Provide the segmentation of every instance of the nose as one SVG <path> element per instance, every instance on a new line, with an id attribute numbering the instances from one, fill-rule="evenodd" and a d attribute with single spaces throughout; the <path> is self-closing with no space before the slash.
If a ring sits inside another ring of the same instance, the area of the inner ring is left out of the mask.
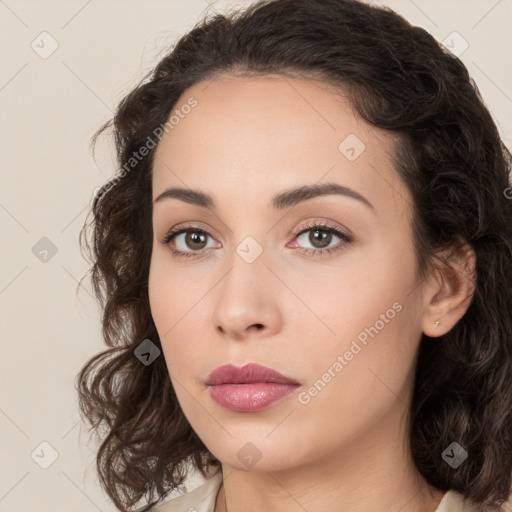
<path id="1" fill-rule="evenodd" d="M 282 328 L 282 311 L 280 305 L 279 281 L 266 266 L 262 257 L 249 264 L 237 255 L 234 255 L 231 270 L 226 274 L 218 285 L 215 305 L 213 313 L 213 324 L 215 328 L 223 337 L 241 341 L 251 336 L 266 337 L 274 335 Z"/>

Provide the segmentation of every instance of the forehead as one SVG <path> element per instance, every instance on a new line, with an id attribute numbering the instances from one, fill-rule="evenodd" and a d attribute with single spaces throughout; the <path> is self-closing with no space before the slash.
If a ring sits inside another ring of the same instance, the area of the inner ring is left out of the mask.
<path id="1" fill-rule="evenodd" d="M 391 159 L 396 142 L 392 136 L 366 123 L 356 114 L 347 98 L 340 90 L 319 81 L 302 78 L 291 78 L 278 75 L 244 76 L 220 75 L 211 80 L 200 82 L 184 91 L 173 109 L 177 121 L 162 138 L 156 150 L 153 168 L 153 199 L 166 187 L 177 186 L 204 189 L 223 200 L 246 202 L 274 195 L 275 191 L 301 184 L 334 181 L 361 191 L 377 203 L 381 202 L 383 189 L 400 197 L 407 194 L 393 167 Z M 196 105 L 192 108 L 183 108 L 192 101 Z"/>

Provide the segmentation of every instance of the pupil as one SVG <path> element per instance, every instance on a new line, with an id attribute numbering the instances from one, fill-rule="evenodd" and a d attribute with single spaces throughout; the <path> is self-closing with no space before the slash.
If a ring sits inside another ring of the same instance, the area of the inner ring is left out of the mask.
<path id="1" fill-rule="evenodd" d="M 324 247 L 328 245 L 329 245 L 330 242 L 332 237 L 332 233 L 327 232 L 320 230 L 314 230 L 316 231 L 312 231 L 310 236 L 310 240 L 313 245 L 318 246 L 317 243 L 320 242 L 320 247 Z M 317 235 L 319 235 L 319 238 L 317 238 Z"/>
<path id="2" fill-rule="evenodd" d="M 192 248 L 199 249 L 203 247 L 195 247 L 194 244 L 199 244 L 204 243 L 205 239 L 205 237 L 203 233 L 195 232 L 189 232 L 188 231 L 186 239 L 187 245 Z"/>

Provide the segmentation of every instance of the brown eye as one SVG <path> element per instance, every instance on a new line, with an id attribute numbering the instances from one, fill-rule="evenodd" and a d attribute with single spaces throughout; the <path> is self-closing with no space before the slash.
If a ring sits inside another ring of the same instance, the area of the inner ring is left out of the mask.
<path id="1" fill-rule="evenodd" d="M 206 244 L 208 235 L 206 233 L 198 231 L 188 231 L 184 233 L 186 235 L 184 240 L 187 247 L 193 250 L 200 250 L 204 248 Z"/>
<path id="2" fill-rule="evenodd" d="M 205 253 L 205 249 L 213 247 L 218 247 L 222 245 L 216 242 L 210 234 L 203 230 L 193 226 L 187 227 L 179 228 L 167 234 L 161 242 L 165 245 L 170 245 L 173 250 L 172 251 L 173 256 L 200 256 Z"/>
<path id="3" fill-rule="evenodd" d="M 332 242 L 336 242 L 337 240 L 346 242 L 350 241 L 349 237 L 340 231 L 333 228 L 323 228 L 320 226 L 314 226 L 314 227 L 304 230 L 297 235 L 297 240 L 301 246 L 310 249 L 316 249 L 320 250 L 329 247 Z M 307 244 L 311 244 L 308 248 Z"/>
<path id="4" fill-rule="evenodd" d="M 308 238 L 312 245 L 316 248 L 324 248 L 328 246 L 332 239 L 332 233 L 325 230 L 317 229 L 315 230 L 311 230 Z"/>
<path id="5" fill-rule="evenodd" d="M 334 253 L 347 247 L 353 240 L 351 235 L 347 234 L 337 227 L 321 223 L 315 223 L 308 225 L 297 234 L 293 245 L 302 253 L 311 256 L 316 255 L 323 256 Z"/>

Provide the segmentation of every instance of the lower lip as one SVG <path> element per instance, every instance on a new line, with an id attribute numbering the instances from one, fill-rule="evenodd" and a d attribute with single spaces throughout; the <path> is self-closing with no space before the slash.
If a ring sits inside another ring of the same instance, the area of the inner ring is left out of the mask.
<path id="1" fill-rule="evenodd" d="M 249 384 L 226 384 L 210 386 L 208 388 L 210 395 L 214 401 L 223 407 L 231 411 L 238 412 L 254 412 L 262 410 L 279 400 L 284 398 L 292 393 L 298 386 L 294 384 L 268 383 L 251 383 Z"/>

